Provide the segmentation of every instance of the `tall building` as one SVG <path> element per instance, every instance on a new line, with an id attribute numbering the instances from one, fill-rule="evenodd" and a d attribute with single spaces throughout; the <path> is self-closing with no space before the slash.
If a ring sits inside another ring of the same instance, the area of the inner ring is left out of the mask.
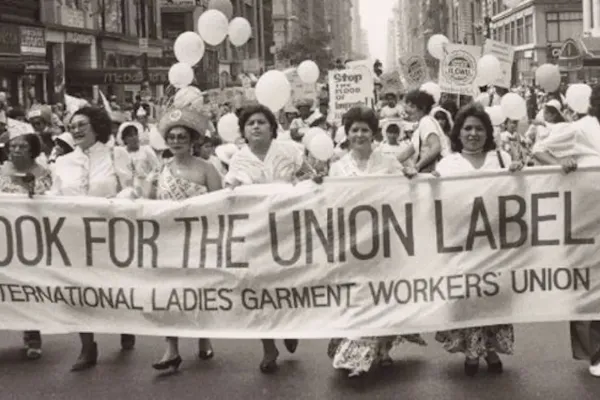
<path id="1" fill-rule="evenodd" d="M 326 0 L 272 0 L 272 14 L 274 38 L 275 47 L 279 49 L 310 34 L 327 33 L 326 6 Z"/>
<path id="2" fill-rule="evenodd" d="M 512 45 L 515 49 L 515 62 L 513 68 L 513 82 L 533 83 L 535 68 L 547 62 L 556 63 L 560 50 L 564 45 L 565 41 L 580 38 L 584 30 L 584 20 L 582 2 L 577 1 L 560 3 L 555 0 L 535 0 L 525 1 L 512 8 L 508 9 L 500 0 L 488 0 L 483 12 L 482 20 L 489 18 L 489 34 L 491 38 Z M 564 71 L 566 80 L 569 71 Z M 484 25 L 483 32 L 487 31 Z M 583 73 L 579 78 L 584 78 Z M 574 75 L 571 79 L 577 79 Z"/>
<path id="3" fill-rule="evenodd" d="M 352 0 L 352 59 L 361 58 L 369 54 L 363 53 L 363 31 L 361 18 L 360 11 L 360 0 Z"/>
<path id="4" fill-rule="evenodd" d="M 397 65 L 398 52 L 397 54 L 398 46 L 396 32 L 396 21 L 394 15 L 388 19 L 387 24 L 387 30 L 386 35 L 387 39 L 386 48 L 386 61 L 383 68 L 387 71 L 391 71 L 396 69 Z"/>
<path id="5" fill-rule="evenodd" d="M 332 54 L 334 58 L 344 60 L 350 58 L 352 51 L 352 29 L 353 25 L 352 10 L 353 7 L 352 0 L 326 0 L 326 11 L 327 21 L 331 38 L 331 42 Z"/>
<path id="6" fill-rule="evenodd" d="M 360 55 L 367 58 L 370 58 L 370 48 L 369 44 L 368 33 L 366 29 L 361 29 L 361 34 L 360 41 L 361 39 L 360 50 Z"/>

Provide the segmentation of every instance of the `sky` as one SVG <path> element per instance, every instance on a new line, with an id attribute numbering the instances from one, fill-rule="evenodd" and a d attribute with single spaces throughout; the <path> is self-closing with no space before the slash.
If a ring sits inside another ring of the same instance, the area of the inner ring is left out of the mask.
<path id="1" fill-rule="evenodd" d="M 367 30 L 371 55 L 372 59 L 379 58 L 385 65 L 386 51 L 386 45 L 387 39 L 386 34 L 387 26 L 387 22 L 394 4 L 398 0 L 360 0 L 360 10 L 362 27 Z"/>

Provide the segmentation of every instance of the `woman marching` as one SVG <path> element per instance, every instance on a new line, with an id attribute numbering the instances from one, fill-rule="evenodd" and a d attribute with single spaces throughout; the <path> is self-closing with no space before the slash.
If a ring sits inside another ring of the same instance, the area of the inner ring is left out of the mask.
<path id="1" fill-rule="evenodd" d="M 161 167 L 149 175 L 142 190 L 142 194 L 146 198 L 178 201 L 202 195 L 209 192 L 220 190 L 222 186 L 221 177 L 214 166 L 209 162 L 192 155 L 194 143 L 204 136 L 208 126 L 208 120 L 195 110 L 186 108 L 168 110 L 159 123 L 159 131 L 164 138 L 169 149 L 174 156 Z M 166 337 L 167 346 L 161 359 L 152 365 L 154 369 L 161 371 L 170 369 L 177 370 L 182 361 L 179 351 L 179 339 L 175 337 Z M 214 355 L 210 340 L 200 338 L 198 342 L 199 349 L 198 357 L 203 360 L 211 359 Z"/>
<path id="2" fill-rule="evenodd" d="M 3 164 L 0 169 L 0 193 L 10 193 L 29 194 L 30 196 L 44 194 L 52 186 L 51 174 L 48 170 L 40 165 L 36 161 L 41 152 L 41 142 L 37 134 L 16 128 L 9 132 L 8 153 L 9 160 Z M 25 354 L 28 359 L 33 360 L 39 359 L 42 355 L 42 339 L 39 331 L 25 331 L 23 337 L 25 348 Z"/>
<path id="3" fill-rule="evenodd" d="M 291 183 L 300 179 L 311 178 L 314 172 L 305 160 L 304 155 L 294 141 L 276 140 L 278 126 L 276 117 L 268 108 L 261 105 L 254 105 L 245 108 L 239 119 L 240 130 L 247 144 L 233 156 L 229 164 L 229 170 L 225 178 L 225 186 L 232 187 L 240 185 L 285 182 Z M 276 369 L 279 352 L 273 339 L 262 339 L 264 355 L 260 365 L 260 370 L 264 373 L 273 373 Z M 290 353 L 295 353 L 299 340 L 292 339 L 287 339 L 283 342 Z"/>
<path id="4" fill-rule="evenodd" d="M 504 169 L 508 168 L 512 171 L 520 170 L 523 166 L 522 162 L 512 163 L 509 154 L 503 151 L 496 150 L 492 123 L 489 116 L 482 107 L 474 104 L 459 111 L 450 137 L 452 153 L 441 160 L 437 166 L 434 175 L 443 176 L 493 169 Z M 480 357 L 485 358 L 490 373 L 499 373 L 503 372 L 503 366 L 498 354 L 513 354 L 514 332 L 512 325 L 495 325 L 438 332 L 435 337 L 437 341 L 443 344 L 444 349 L 451 353 L 462 352 L 465 356 L 464 370 L 466 375 L 473 376 L 478 372 Z"/>
<path id="5" fill-rule="evenodd" d="M 344 116 L 345 122 L 344 126 L 349 144 L 349 152 L 331 166 L 329 177 L 344 177 L 389 174 L 403 174 L 404 168 L 395 157 L 373 149 L 373 140 L 379 124 L 376 114 L 371 108 L 352 108 Z M 333 368 L 349 370 L 349 377 L 356 377 L 369 371 L 373 365 L 378 363 L 382 366 L 390 366 L 393 362 L 389 354 L 394 345 L 406 341 L 422 345 L 427 345 L 419 334 L 410 335 L 379 337 L 368 337 L 357 339 L 331 339 L 328 349 L 328 356 L 333 359 Z"/>
<path id="6" fill-rule="evenodd" d="M 72 134 L 75 147 L 75 151 L 56 159 L 54 168 L 52 194 L 62 196 L 82 196 L 106 198 L 114 198 L 125 188 L 123 183 L 132 181 L 131 171 L 128 167 L 128 159 L 120 156 L 116 153 L 107 144 L 111 136 L 111 121 L 109 115 L 101 108 L 86 106 L 75 112 L 71 118 L 69 130 Z M 93 333 L 80 333 L 81 352 L 71 370 L 78 371 L 93 367 L 97 363 L 98 351 Z M 123 334 L 121 338 L 121 346 L 123 350 L 132 350 L 135 344 L 135 336 Z"/>

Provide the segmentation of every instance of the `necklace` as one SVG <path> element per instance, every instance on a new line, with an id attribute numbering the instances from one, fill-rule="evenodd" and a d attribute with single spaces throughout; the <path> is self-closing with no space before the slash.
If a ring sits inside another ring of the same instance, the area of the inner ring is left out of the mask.
<path id="1" fill-rule="evenodd" d="M 478 150 L 476 151 L 472 151 L 464 149 L 462 151 L 463 154 L 470 155 L 479 155 L 483 153 L 483 149 Z"/>

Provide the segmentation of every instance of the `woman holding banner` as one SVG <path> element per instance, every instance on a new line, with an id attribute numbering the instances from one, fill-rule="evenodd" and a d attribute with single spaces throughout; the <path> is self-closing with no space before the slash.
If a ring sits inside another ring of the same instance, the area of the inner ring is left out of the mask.
<path id="1" fill-rule="evenodd" d="M 37 134 L 18 128 L 14 128 L 9 131 L 8 153 L 9 160 L 2 164 L 0 171 L 0 193 L 14 193 L 34 195 L 44 194 L 52 186 L 51 174 L 49 171 L 37 163 L 36 158 L 41 154 L 41 142 Z M 26 357 L 31 360 L 35 360 L 40 358 L 42 354 L 42 339 L 39 331 L 25 331 L 23 337 L 26 353 Z"/>
<path id="2" fill-rule="evenodd" d="M 355 177 L 386 174 L 402 174 L 404 169 L 397 159 L 380 151 L 374 151 L 373 141 L 379 126 L 379 122 L 375 113 L 372 109 L 364 107 L 356 107 L 349 110 L 344 117 L 344 127 L 349 145 L 349 152 L 331 166 L 329 177 Z M 368 372 L 375 363 L 385 366 L 390 366 L 393 362 L 389 354 L 393 346 L 406 340 L 421 345 L 427 345 L 419 334 L 410 335 L 383 337 L 368 337 L 356 339 L 331 339 L 328 348 L 328 356 L 333 359 L 333 368 L 349 370 L 349 377 L 355 377 Z"/>
<path id="3" fill-rule="evenodd" d="M 451 148 L 453 152 L 439 162 L 434 173 L 437 177 L 486 170 L 503 169 L 508 168 L 512 171 L 517 171 L 524 167 L 522 162 L 513 163 L 508 153 L 496 149 L 492 122 L 483 108 L 475 103 L 460 110 L 450 136 Z M 492 373 L 499 373 L 503 372 L 503 366 L 498 354 L 513 354 L 514 332 L 512 325 L 495 325 L 437 332 L 435 337 L 437 341 L 443 344 L 444 349 L 451 353 L 461 352 L 465 354 L 464 370 L 466 375 L 473 376 L 478 372 L 480 357 L 484 357 L 488 365 L 488 370 Z"/>
<path id="4" fill-rule="evenodd" d="M 115 197 L 124 189 L 123 182 L 132 182 L 132 173 L 129 167 L 128 158 L 120 156 L 107 144 L 111 136 L 112 121 L 106 111 L 97 107 L 85 106 L 74 112 L 71 118 L 69 130 L 72 134 L 75 147 L 75 151 L 57 159 L 54 169 L 53 182 L 51 193 L 61 196 L 83 196 L 109 198 Z M 82 346 L 81 352 L 71 370 L 78 371 L 93 367 L 97 363 L 98 351 L 93 333 L 79 333 Z M 135 336 L 122 334 L 121 339 L 122 350 L 132 350 L 135 344 Z"/>
<path id="5" fill-rule="evenodd" d="M 171 159 L 148 176 L 142 191 L 144 197 L 154 199 L 179 201 L 222 189 L 222 178 L 212 163 L 196 157 L 192 154 L 194 143 L 203 137 L 208 128 L 208 121 L 201 113 L 189 108 L 176 108 L 166 112 L 159 124 L 159 131 L 165 139 L 166 143 L 173 155 Z M 152 365 L 154 369 L 161 371 L 170 369 L 177 370 L 182 362 L 178 347 L 179 341 L 177 337 L 166 337 L 167 346 L 161 360 Z M 201 338 L 197 341 L 199 348 L 198 357 L 203 360 L 213 359 L 214 354 L 210 340 Z"/>
<path id="6" fill-rule="evenodd" d="M 267 107 L 260 105 L 254 105 L 244 109 L 239 119 L 239 129 L 248 145 L 239 150 L 231 159 L 228 172 L 225 178 L 225 185 L 231 188 L 241 185 L 281 182 L 293 183 L 299 180 L 315 177 L 315 172 L 306 161 L 302 150 L 294 141 L 276 140 L 278 126 L 276 116 Z M 264 355 L 260 365 L 260 370 L 264 373 L 273 373 L 277 368 L 277 360 L 279 352 L 273 339 L 262 339 Z M 284 345 L 290 353 L 295 353 L 299 340 L 292 339 L 284 339 Z"/>

